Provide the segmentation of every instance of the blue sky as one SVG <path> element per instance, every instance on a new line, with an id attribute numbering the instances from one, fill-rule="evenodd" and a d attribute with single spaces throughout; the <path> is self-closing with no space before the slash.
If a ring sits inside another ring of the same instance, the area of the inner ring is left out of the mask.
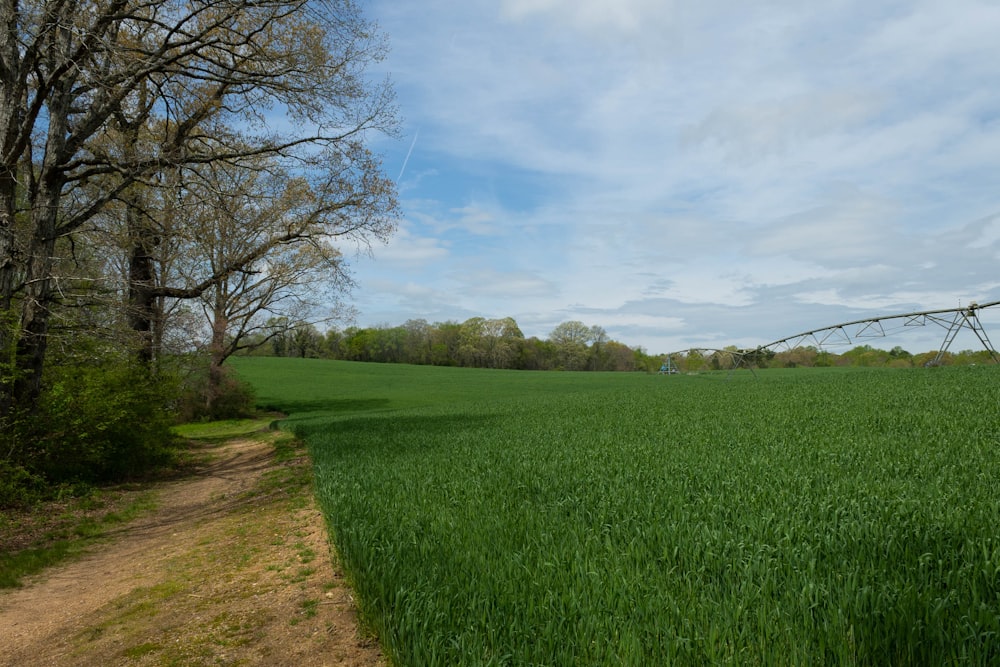
<path id="1" fill-rule="evenodd" d="M 1000 300 L 1000 2 L 965 0 L 832 0 L 826 3 L 654 0 L 374 0 L 366 11 L 390 37 L 391 55 L 373 74 L 392 76 L 403 121 L 401 139 L 377 141 L 389 176 L 397 179 L 404 219 L 392 241 L 353 261 L 358 326 L 399 325 L 412 318 L 437 322 L 512 316 L 527 336 L 546 337 L 558 323 L 573 319 L 603 327 L 613 339 L 657 353 L 694 347 L 753 346 L 806 330 L 864 317 Z M 919 351 L 938 347 L 944 331 L 928 327 L 872 343 Z M 980 314 L 995 344 L 1000 344 L 1000 307 Z M 978 341 L 963 333 L 956 348 L 979 348 Z"/>

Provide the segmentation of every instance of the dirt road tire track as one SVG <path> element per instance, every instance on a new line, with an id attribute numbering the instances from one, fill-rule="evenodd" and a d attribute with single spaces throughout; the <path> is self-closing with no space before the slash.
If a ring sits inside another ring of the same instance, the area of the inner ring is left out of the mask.
<path id="1" fill-rule="evenodd" d="M 45 571 L 21 588 L 0 593 L 0 666 L 59 665 L 333 665 L 365 667 L 385 664 L 375 641 L 359 633 L 353 600 L 341 574 L 333 568 L 324 522 L 311 493 L 300 481 L 307 461 L 275 462 L 273 444 L 256 439 L 243 439 L 211 447 L 212 461 L 191 477 L 159 485 L 157 510 L 121 528 L 109 542 L 97 545 L 83 558 Z"/>

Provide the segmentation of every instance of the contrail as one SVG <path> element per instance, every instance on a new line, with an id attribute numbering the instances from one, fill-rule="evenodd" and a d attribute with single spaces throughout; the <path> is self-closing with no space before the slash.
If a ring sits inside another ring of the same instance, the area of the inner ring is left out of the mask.
<path id="1" fill-rule="evenodd" d="M 401 179 L 405 170 L 419 135 L 419 128 L 415 133 L 415 134 L 407 153 L 404 159 L 401 169 L 398 176 L 396 180 L 397 186 Z"/>

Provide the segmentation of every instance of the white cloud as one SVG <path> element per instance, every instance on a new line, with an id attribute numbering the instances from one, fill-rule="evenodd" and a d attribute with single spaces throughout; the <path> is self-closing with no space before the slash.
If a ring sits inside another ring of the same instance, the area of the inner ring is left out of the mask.
<path id="1" fill-rule="evenodd" d="M 736 104 L 713 110 L 697 124 L 684 129 L 682 133 L 682 145 L 695 146 L 710 142 L 718 144 L 728 158 L 741 164 L 749 164 L 768 156 L 781 155 L 800 149 L 801 144 L 828 134 L 842 135 L 858 128 L 871 121 L 880 110 L 878 91 L 860 90 L 855 92 L 841 91 L 815 91 L 808 93 L 799 93 L 780 99 L 774 99 Z"/>
<path id="2" fill-rule="evenodd" d="M 457 289 L 461 296 L 471 301 L 472 306 L 478 298 L 486 297 L 519 303 L 532 298 L 550 297 L 559 290 L 558 285 L 533 272 L 508 271 L 500 272 L 486 269 L 452 274 L 453 279 L 460 285 Z"/>
<path id="3" fill-rule="evenodd" d="M 411 267 L 425 266 L 429 264 L 442 262 L 448 258 L 449 251 L 442 239 L 421 235 L 414 231 L 411 224 L 404 220 L 397 231 L 386 245 L 373 249 L 372 253 L 376 260 L 390 266 L 398 268 L 402 266 Z"/>
<path id="4" fill-rule="evenodd" d="M 400 185 L 406 222 L 387 248 L 376 248 L 376 263 L 359 266 L 359 283 L 388 290 L 423 285 L 426 291 L 411 298 L 369 295 L 370 303 L 397 303 L 400 315 L 424 309 L 426 318 L 511 314 L 526 331 L 577 318 L 642 339 L 623 341 L 662 350 L 655 341 L 757 339 L 887 309 L 1000 298 L 993 276 L 1000 251 L 1000 203 L 993 180 L 1000 162 L 1000 4 L 973 0 L 868 3 L 842 0 L 820 5 L 780 0 L 747 4 L 723 0 L 683 3 L 643 0 L 503 0 L 500 4 L 438 0 L 410 4 L 378 1 L 370 12 L 389 32 L 395 49 L 388 65 L 396 81 L 409 132 L 387 161 L 389 173 L 399 173 L 418 126 L 420 134 Z"/>
<path id="5" fill-rule="evenodd" d="M 994 248 L 1000 250 L 1000 215 L 995 215 L 973 224 L 969 225 L 970 231 L 976 237 L 966 246 L 973 249 L 988 248 Z"/>
<path id="6" fill-rule="evenodd" d="M 454 225 L 474 234 L 485 235 L 494 235 L 498 233 L 499 221 L 494 213 L 485 208 L 475 204 L 471 204 L 453 209 L 448 212 L 456 216 L 448 225 Z"/>
<path id="7" fill-rule="evenodd" d="M 612 2 L 605 0 L 504 0 L 501 4 L 501 15 L 508 20 L 521 21 L 535 18 L 546 19 L 555 24 L 568 25 L 592 35 L 609 39 L 609 33 L 617 37 L 647 33 L 654 23 L 662 29 L 673 15 L 673 2 L 669 0 L 619 0 Z"/>
<path id="8" fill-rule="evenodd" d="M 876 198 L 845 188 L 840 201 L 828 203 L 781 218 L 755 232 L 748 244 L 751 253 L 785 255 L 829 265 L 869 261 L 885 255 L 888 242 L 897 236 L 896 213 L 894 207 Z"/>

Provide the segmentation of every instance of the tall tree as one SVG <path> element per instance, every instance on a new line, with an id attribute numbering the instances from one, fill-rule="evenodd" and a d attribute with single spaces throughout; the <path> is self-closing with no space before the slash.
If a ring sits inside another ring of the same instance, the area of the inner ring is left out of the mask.
<path id="1" fill-rule="evenodd" d="M 431 362 L 432 342 L 432 327 L 426 320 L 420 319 L 406 321 L 403 325 L 406 335 L 406 359 L 408 363 L 419 364 L 427 364 Z"/>
<path id="2" fill-rule="evenodd" d="M 589 353 L 589 357 L 588 366 L 590 370 L 607 370 L 608 358 L 608 354 L 605 346 L 608 341 L 608 337 L 606 331 L 600 326 L 595 325 L 590 328 L 590 335 L 591 347 Z"/>
<path id="3" fill-rule="evenodd" d="M 0 364 L 0 417 L 17 402 L 30 404 L 40 391 L 54 297 L 57 240 L 76 236 L 84 224 L 114 201 L 131 208 L 132 301 L 139 320 L 151 298 L 186 296 L 215 284 L 242 268 L 238 263 L 225 266 L 199 284 L 175 290 L 160 287 L 156 297 L 147 290 L 156 225 L 134 187 L 163 185 L 167 174 L 194 175 L 199 166 L 223 162 L 239 166 L 268 155 L 308 179 L 311 190 L 327 202 L 316 211 L 360 232 L 385 229 L 394 209 L 391 184 L 381 176 L 379 162 L 364 146 L 370 130 L 392 131 L 396 119 L 389 85 L 367 83 L 364 69 L 385 52 L 380 35 L 350 0 L 307 1 L 169 0 L 154 3 L 119 0 L 1 0 L 0 11 L 0 229 L 0 350 L 17 350 L 12 364 Z M 291 225 L 275 244 L 303 238 L 316 228 Z"/>
<path id="4" fill-rule="evenodd" d="M 304 331 L 314 331 L 314 324 L 332 319 L 341 293 L 351 283 L 340 254 L 330 240 L 350 230 L 316 216 L 317 203 L 308 185 L 279 171 L 252 170 L 219 164 L 202 167 L 202 181 L 190 185 L 185 192 L 195 202 L 184 208 L 184 250 L 169 271 L 163 272 L 163 283 L 147 289 L 156 296 L 184 297 L 198 295 L 210 334 L 208 408 L 223 382 L 222 365 L 234 352 L 266 343 L 275 332 L 274 322 L 285 322 L 293 341 L 303 340 Z M 300 230 L 299 238 L 288 240 L 290 227 Z M 226 269 L 233 266 L 241 267 L 236 272 Z"/>
<path id="5" fill-rule="evenodd" d="M 512 368 L 520 352 L 520 347 L 524 339 L 523 334 L 513 318 L 504 318 L 485 320 L 483 330 L 484 342 L 487 353 L 487 365 L 492 368 Z"/>
<path id="6" fill-rule="evenodd" d="M 593 329 L 578 321 L 568 321 L 557 325 L 550 335 L 549 340 L 555 345 L 561 366 L 565 370 L 582 370 L 586 367 L 588 356 L 588 345 L 595 333 Z"/>

